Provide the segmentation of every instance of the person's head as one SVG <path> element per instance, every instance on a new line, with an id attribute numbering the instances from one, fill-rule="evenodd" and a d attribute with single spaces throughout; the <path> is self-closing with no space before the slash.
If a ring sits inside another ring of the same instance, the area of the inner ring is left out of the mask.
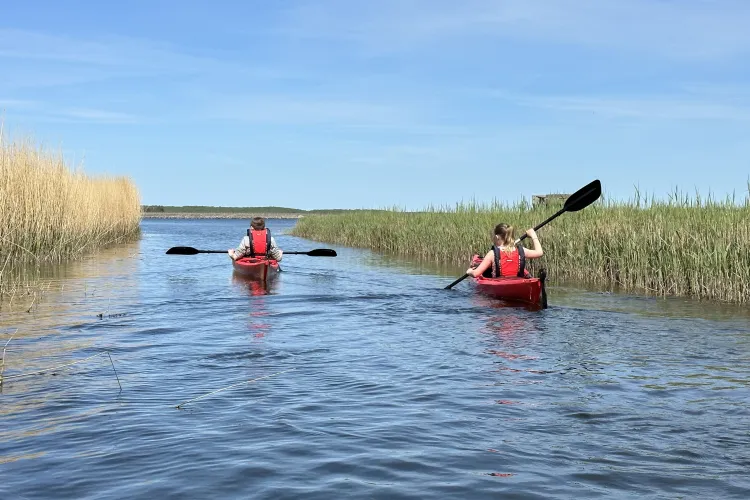
<path id="1" fill-rule="evenodd" d="M 254 217 L 251 221 L 251 228 L 255 230 L 261 230 L 265 229 L 265 219 L 262 217 Z"/>
<path id="2" fill-rule="evenodd" d="M 500 223 L 495 227 L 494 232 L 494 236 L 495 244 L 498 246 L 510 247 L 511 248 L 515 245 L 515 241 L 514 230 L 513 226 L 505 223 Z"/>

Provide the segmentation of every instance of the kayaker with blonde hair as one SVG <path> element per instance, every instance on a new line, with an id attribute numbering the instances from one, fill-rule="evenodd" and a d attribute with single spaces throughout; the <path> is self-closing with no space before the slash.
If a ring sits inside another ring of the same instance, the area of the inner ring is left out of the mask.
<path id="1" fill-rule="evenodd" d="M 521 244 L 516 245 L 513 225 L 501 223 L 495 227 L 494 232 L 492 249 L 487 253 L 479 265 L 468 269 L 465 273 L 473 277 L 484 275 L 486 271 L 492 271 L 485 277 L 524 277 L 528 276 L 525 266 L 526 259 L 535 259 L 543 256 L 543 249 L 533 228 L 528 229 L 526 233 L 532 240 L 534 248 L 529 250 Z"/>
<path id="2" fill-rule="evenodd" d="M 283 252 L 277 245 L 275 240 L 271 235 L 271 231 L 265 227 L 265 219 L 261 217 L 254 217 L 251 221 L 250 227 L 247 231 L 247 235 L 242 240 L 237 248 L 228 250 L 229 257 L 235 261 L 240 258 L 245 257 L 258 257 L 274 259 L 278 261 L 282 261 Z"/>

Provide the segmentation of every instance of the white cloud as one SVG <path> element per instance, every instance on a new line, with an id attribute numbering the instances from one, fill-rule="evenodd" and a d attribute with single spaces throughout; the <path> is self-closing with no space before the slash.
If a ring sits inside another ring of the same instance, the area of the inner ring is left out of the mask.
<path id="1" fill-rule="evenodd" d="M 131 124 L 139 122 L 138 118 L 134 115 L 126 113 L 109 111 L 100 109 L 84 108 L 72 108 L 61 110 L 57 115 L 64 118 L 68 118 L 74 120 L 79 120 L 87 122 L 118 124 Z"/>
<path id="2" fill-rule="evenodd" d="M 429 109 L 424 104 L 411 102 L 405 99 L 391 97 L 387 99 L 378 100 L 356 95 L 349 97 L 306 95 L 298 93 L 288 95 L 259 93 L 251 96 L 243 95 L 225 95 L 200 98 L 204 104 L 195 109 L 195 117 L 243 122 L 247 123 L 281 125 L 319 126 L 336 128 L 371 129 L 412 134 L 437 135 L 464 135 L 470 133 L 466 128 L 440 122 L 429 115 Z"/>
<path id="3" fill-rule="evenodd" d="M 750 120 L 750 99 L 739 100 L 716 94 L 699 94 L 683 93 L 678 95 L 620 96 L 583 96 L 527 95 L 495 90 L 488 91 L 487 95 L 504 100 L 517 105 L 556 111 L 590 113 L 602 116 L 666 120 L 713 120 L 746 121 Z"/>
<path id="4" fill-rule="evenodd" d="M 0 109 L 25 109 L 37 107 L 38 103 L 35 101 L 30 100 L 14 99 L 0 99 Z"/>
<path id="5" fill-rule="evenodd" d="M 226 79 L 267 80 L 289 76 L 289 72 L 278 69 L 246 64 L 237 61 L 191 55 L 180 48 L 161 41 L 121 36 L 112 36 L 95 39 L 88 39 L 30 31 L 0 28 L 0 63 L 3 68 L 0 88 L 52 87 L 121 78 L 168 76 L 221 75 Z"/>
<path id="6" fill-rule="evenodd" d="M 203 68 L 207 65 L 216 64 L 214 60 L 183 54 L 174 47 L 166 43 L 129 37 L 113 36 L 97 40 L 87 40 L 66 36 L 14 29 L 0 29 L 0 58 L 55 61 L 98 66 L 125 67 L 165 71 L 191 71 Z"/>
<path id="7" fill-rule="evenodd" d="M 88 123 L 111 124 L 132 124 L 140 122 L 140 118 L 132 114 L 95 108 L 74 107 L 70 108 L 58 106 L 38 101 L 22 100 L 6 100 L 0 99 L 0 111 L 8 110 L 11 117 L 15 115 L 33 118 L 34 120 L 42 122 L 67 123 Z"/>
<path id="8" fill-rule="evenodd" d="M 690 60 L 740 57 L 750 53 L 750 38 L 746 34 L 750 19 L 750 2 L 738 0 L 687 0 L 681 1 L 625 0 L 469 0 L 462 2 L 451 0 L 384 0 L 366 3 L 343 0 L 316 0 L 288 10 L 285 20 L 279 27 L 278 34 L 291 37 L 339 40 L 375 51 L 402 50 L 454 37 L 477 37 L 542 41 L 581 45 L 598 49 L 603 47 Z"/>
<path id="9" fill-rule="evenodd" d="M 226 118 L 249 122 L 308 124 L 321 123 L 380 124 L 404 120 L 403 112 L 391 106 L 364 102 L 318 99 L 289 96 L 260 95 L 256 97 L 236 96 L 222 98 L 210 106 L 210 113 L 218 118 Z"/>

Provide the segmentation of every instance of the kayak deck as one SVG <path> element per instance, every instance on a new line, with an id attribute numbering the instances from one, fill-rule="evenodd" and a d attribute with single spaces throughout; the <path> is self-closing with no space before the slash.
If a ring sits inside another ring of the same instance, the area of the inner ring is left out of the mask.
<path id="1" fill-rule="evenodd" d="M 279 264 L 275 259 L 271 259 L 250 257 L 243 257 L 232 262 L 234 271 L 241 276 L 255 280 L 266 281 L 273 279 L 279 274 Z"/>
<path id="2" fill-rule="evenodd" d="M 514 302 L 519 302 L 547 308 L 546 292 L 545 287 L 546 272 L 541 270 L 538 278 L 532 277 L 512 277 L 490 278 L 481 276 L 473 278 L 478 292 L 489 297 Z M 481 262 L 481 258 L 475 254 L 472 260 L 472 265 L 477 265 Z"/>

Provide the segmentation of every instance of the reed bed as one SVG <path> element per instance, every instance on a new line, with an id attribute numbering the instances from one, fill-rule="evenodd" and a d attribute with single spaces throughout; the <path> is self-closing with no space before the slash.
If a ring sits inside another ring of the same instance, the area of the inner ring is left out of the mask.
<path id="1" fill-rule="evenodd" d="M 540 230 L 538 235 L 546 255 L 532 262 L 534 268 L 545 267 L 552 282 L 577 282 L 657 295 L 687 296 L 733 303 L 750 303 L 750 198 L 737 202 L 732 198 L 722 200 L 672 193 L 667 200 L 645 199 L 638 192 L 629 202 L 607 201 L 603 198 L 582 211 L 563 215 Z M 397 210 L 308 216 L 299 220 L 291 234 L 320 241 L 370 249 L 380 252 L 442 264 L 467 265 L 473 253 L 485 254 L 491 243 L 491 232 L 498 222 L 507 222 L 515 225 L 517 237 L 558 210 L 560 206 L 534 207 L 524 201 L 514 204 L 461 203 L 451 207 L 432 207 L 416 212 Z"/>
<path id="2" fill-rule="evenodd" d="M 141 209 L 139 192 L 133 182 L 126 178 L 109 176 L 93 177 L 87 175 L 81 170 L 68 167 L 61 154 L 50 153 L 28 141 L 9 142 L 5 139 L 0 122 L 0 296 L 8 287 L 15 270 L 30 263 L 55 262 L 79 256 L 94 249 L 137 238 L 140 230 Z"/>

